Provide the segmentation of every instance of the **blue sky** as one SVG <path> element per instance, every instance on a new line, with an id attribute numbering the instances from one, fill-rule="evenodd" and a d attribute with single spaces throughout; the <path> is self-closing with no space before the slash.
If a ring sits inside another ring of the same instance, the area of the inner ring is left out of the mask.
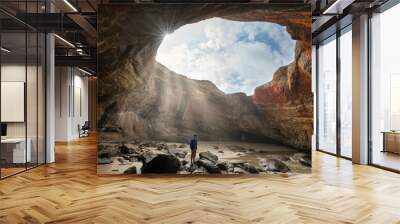
<path id="1" fill-rule="evenodd" d="M 276 24 L 263 22 L 241 22 L 225 20 L 220 18 L 213 18 L 192 24 L 188 24 L 178 29 L 170 34 L 166 34 L 162 43 L 157 52 L 156 60 L 175 72 L 186 76 L 193 79 L 212 81 L 218 88 L 226 93 L 244 92 L 248 95 L 252 95 L 255 88 L 271 80 L 274 72 L 281 66 L 288 64 L 293 61 L 295 43 L 286 31 L 285 27 Z"/>

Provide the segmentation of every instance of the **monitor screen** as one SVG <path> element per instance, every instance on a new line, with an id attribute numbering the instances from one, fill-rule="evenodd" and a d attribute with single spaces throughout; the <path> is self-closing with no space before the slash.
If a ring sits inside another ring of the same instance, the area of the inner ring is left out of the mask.
<path id="1" fill-rule="evenodd" d="M 5 123 L 1 123 L 1 136 L 7 136 L 7 124 Z"/>

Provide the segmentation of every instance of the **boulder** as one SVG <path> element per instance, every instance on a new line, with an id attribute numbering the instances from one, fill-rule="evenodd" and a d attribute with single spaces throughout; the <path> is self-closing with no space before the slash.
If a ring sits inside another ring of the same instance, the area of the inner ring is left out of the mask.
<path id="1" fill-rule="evenodd" d="M 220 168 L 220 170 L 227 171 L 229 166 L 227 162 L 223 161 L 225 162 L 221 162 L 216 165 Z"/>
<path id="2" fill-rule="evenodd" d="M 172 147 L 168 147 L 168 152 L 173 155 L 177 156 L 179 158 L 183 158 L 181 159 L 185 158 L 188 152 L 180 148 Z"/>
<path id="3" fill-rule="evenodd" d="M 167 145 L 167 149 L 170 150 L 172 150 L 178 148 L 176 144 L 170 144 L 172 145 Z"/>
<path id="4" fill-rule="evenodd" d="M 114 161 L 110 158 L 98 158 L 97 161 L 98 164 L 109 164 L 113 162 Z"/>
<path id="5" fill-rule="evenodd" d="M 143 153 L 138 156 L 140 157 L 138 157 L 141 162 L 142 160 L 142 164 L 143 162 L 144 164 L 149 162 L 157 156 L 157 155 L 162 154 L 168 154 L 168 153 L 160 151 L 153 149 L 144 149 Z"/>
<path id="6" fill-rule="evenodd" d="M 244 163 L 242 168 L 252 174 L 258 174 L 259 172 L 259 170 L 253 165 L 249 163 Z"/>
<path id="7" fill-rule="evenodd" d="M 163 150 L 168 150 L 168 146 L 167 145 L 163 143 L 161 143 L 157 144 L 157 148 L 156 146 L 157 149 L 162 151 Z"/>
<path id="8" fill-rule="evenodd" d="M 123 155 L 122 157 L 126 160 L 130 161 L 131 162 L 136 162 L 140 159 L 138 159 L 139 155 L 133 154 L 135 155 Z"/>
<path id="9" fill-rule="evenodd" d="M 234 167 L 233 169 L 233 173 L 240 174 L 248 174 L 248 172 L 242 168 L 240 167 Z"/>
<path id="10" fill-rule="evenodd" d="M 311 157 L 312 156 L 304 153 L 295 153 L 291 158 L 290 156 L 290 160 L 299 162 L 300 163 L 305 166 L 310 167 L 312 166 Z"/>
<path id="11" fill-rule="evenodd" d="M 119 163 L 120 161 L 120 165 L 125 165 L 125 161 L 124 158 L 120 157 L 118 158 L 117 159 Z"/>
<path id="12" fill-rule="evenodd" d="M 120 144 L 116 143 L 99 143 L 98 146 L 98 157 L 103 158 L 110 158 L 116 156 L 119 151 L 119 148 Z"/>
<path id="13" fill-rule="evenodd" d="M 218 160 L 218 156 L 217 156 L 209 151 L 205 152 L 201 152 L 199 155 L 200 159 L 206 159 L 214 163 L 216 163 Z"/>
<path id="14" fill-rule="evenodd" d="M 306 156 L 306 154 L 304 153 L 296 153 L 294 154 L 289 158 L 293 161 L 297 161 Z"/>
<path id="15" fill-rule="evenodd" d="M 266 171 L 279 172 L 285 173 L 290 171 L 289 167 L 283 162 L 277 159 L 266 159 L 264 165 L 266 169 Z"/>
<path id="16" fill-rule="evenodd" d="M 205 169 L 202 167 L 200 167 L 195 164 L 186 164 L 185 166 L 189 172 L 193 172 L 198 169 L 201 168 Z"/>
<path id="17" fill-rule="evenodd" d="M 141 159 L 143 164 L 142 169 L 141 168 L 142 173 L 177 173 L 180 169 L 181 164 L 177 157 L 173 155 L 164 153 L 155 153 L 150 151 L 143 154 Z"/>
<path id="18" fill-rule="evenodd" d="M 287 161 L 291 160 L 291 157 L 287 155 L 282 155 L 281 157 L 280 155 L 280 160 L 283 161 Z"/>
<path id="19" fill-rule="evenodd" d="M 133 166 L 129 168 L 124 171 L 123 174 L 137 174 L 137 170 L 136 166 Z"/>
<path id="20" fill-rule="evenodd" d="M 262 168 L 254 165 L 247 162 L 240 161 L 236 161 L 231 163 L 234 168 L 236 167 L 240 168 L 248 173 L 257 174 L 261 172 L 265 172 L 266 171 Z"/>
<path id="21" fill-rule="evenodd" d="M 139 161 L 138 157 L 134 156 L 130 156 L 129 161 L 132 162 L 138 162 Z"/>
<path id="22" fill-rule="evenodd" d="M 197 167 L 197 168 L 192 170 L 191 173 L 194 174 L 208 174 L 208 173 L 204 167 Z"/>
<path id="23" fill-rule="evenodd" d="M 300 163 L 305 166 L 310 167 L 312 167 L 312 163 L 311 159 L 307 158 L 304 158 L 300 160 Z"/>
<path id="24" fill-rule="evenodd" d="M 212 161 L 205 158 L 200 158 L 202 159 L 199 159 L 197 163 L 199 164 L 197 165 L 204 167 L 207 171 L 209 173 L 221 173 L 221 170 L 216 163 L 212 162 Z"/>
<path id="25" fill-rule="evenodd" d="M 149 148 L 149 147 L 153 148 L 157 148 L 158 145 L 160 145 L 153 141 L 149 141 L 147 142 L 143 142 L 139 144 L 139 148 Z"/>
<path id="26" fill-rule="evenodd" d="M 125 145 L 121 145 L 119 148 L 119 153 L 123 155 L 133 153 L 133 150 L 132 149 L 128 147 L 124 144 Z"/>
<path id="27" fill-rule="evenodd" d="M 110 151 L 105 150 L 101 150 L 99 151 L 98 152 L 98 157 L 101 158 L 110 158 L 111 156 L 109 152 Z"/>
<path id="28" fill-rule="evenodd" d="M 120 146 L 119 146 L 118 150 L 119 156 L 125 157 L 128 156 L 134 155 L 138 155 L 144 152 L 143 151 L 143 150 L 139 148 L 138 147 L 137 145 L 129 143 L 127 143 Z"/>

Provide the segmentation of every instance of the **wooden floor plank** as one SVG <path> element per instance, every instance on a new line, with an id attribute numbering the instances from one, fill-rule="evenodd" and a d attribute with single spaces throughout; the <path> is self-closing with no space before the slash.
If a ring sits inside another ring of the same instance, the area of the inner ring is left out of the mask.
<path id="1" fill-rule="evenodd" d="M 400 223 L 400 175 L 368 166 L 354 165 L 349 161 L 317 152 L 313 152 L 313 168 L 311 174 L 226 177 L 144 177 L 122 176 L 97 176 L 96 171 L 96 146 L 95 136 L 68 143 L 56 144 L 56 163 L 40 167 L 0 181 L 0 223 L 158 223 L 386 223 Z"/>

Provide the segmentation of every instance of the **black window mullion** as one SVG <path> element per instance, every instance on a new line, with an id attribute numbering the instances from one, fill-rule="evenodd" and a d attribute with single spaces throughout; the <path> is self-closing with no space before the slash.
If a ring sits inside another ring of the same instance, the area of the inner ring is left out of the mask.
<path id="1" fill-rule="evenodd" d="M 39 164 L 39 34 L 40 33 L 36 32 L 36 60 L 37 58 L 36 65 L 36 166 L 40 165 Z M 39 13 L 39 0 L 37 0 L 36 3 L 36 13 Z"/>
<path id="2" fill-rule="evenodd" d="M 315 55 L 316 61 L 316 65 L 315 70 L 316 74 L 315 75 L 316 86 L 315 91 L 316 103 L 315 107 L 316 114 L 315 118 L 316 126 L 315 124 L 316 132 L 315 130 L 316 136 L 316 148 L 318 151 L 319 147 L 319 118 L 318 120 L 319 112 L 319 45 L 316 45 Z"/>
<path id="3" fill-rule="evenodd" d="M 368 135 L 368 164 L 373 164 L 373 160 L 372 131 L 372 81 L 372 66 L 371 62 L 372 50 L 372 29 L 371 23 L 372 17 L 372 13 L 370 10 L 368 13 L 368 22 L 367 28 L 368 26 L 367 35 L 367 44 L 368 48 L 367 59 L 367 67 L 368 65 L 367 74 L 367 78 L 368 88 L 367 92 L 368 92 L 367 96 L 368 98 L 367 100 L 368 104 L 367 108 L 368 108 L 367 114 L 368 124 L 367 123 Z"/>
<path id="4" fill-rule="evenodd" d="M 27 118 L 27 84 L 28 62 L 28 27 L 26 23 L 25 28 L 25 86 L 24 91 L 25 91 L 24 95 L 25 95 L 24 106 L 24 110 L 25 130 L 25 170 L 27 170 L 27 161 L 28 157 L 27 152 L 28 145 L 27 138 L 27 123 L 28 125 Z M 27 0 L 25 2 L 25 21 L 27 21 Z"/>
<path id="5" fill-rule="evenodd" d="M 341 81 L 341 68 L 340 47 L 340 41 L 341 31 L 338 29 L 336 33 L 336 152 L 337 156 L 341 157 L 341 110 L 340 106 L 341 100 L 341 91 L 340 87 Z"/>

